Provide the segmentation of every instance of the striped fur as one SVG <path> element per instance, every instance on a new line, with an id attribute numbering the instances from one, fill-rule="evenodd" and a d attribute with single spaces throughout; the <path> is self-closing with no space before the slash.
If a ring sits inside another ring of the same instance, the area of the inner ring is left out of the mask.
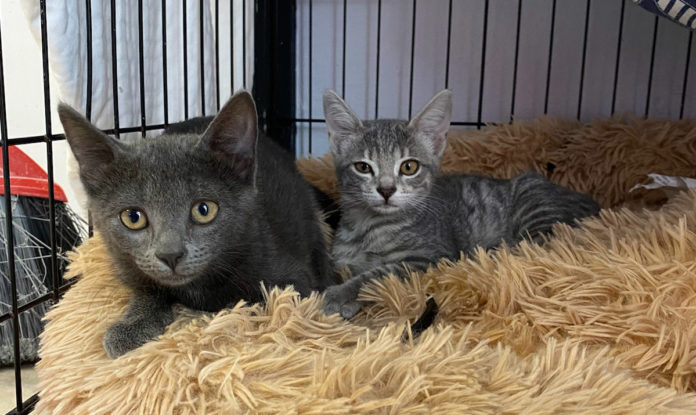
<path id="1" fill-rule="evenodd" d="M 422 271 L 441 258 L 458 259 L 461 253 L 469 254 L 478 246 L 491 250 L 504 242 L 512 246 L 527 236 L 540 241 L 556 222 L 574 224 L 577 219 L 597 214 L 599 206 L 591 197 L 554 184 L 535 173 L 522 174 L 512 179 L 501 179 L 472 175 L 455 175 L 439 176 L 440 161 L 451 110 L 451 94 L 443 90 L 410 122 L 395 120 L 360 121 L 343 101 L 332 92 L 325 93 L 324 104 L 341 196 L 342 217 L 335 236 L 332 254 L 337 267 L 350 270 L 352 277 L 343 284 L 327 288 L 323 310 L 328 314 L 339 313 L 347 319 L 356 314 L 361 306 L 357 299 L 360 289 L 367 281 L 392 273 L 404 277 L 408 271 Z M 421 167 L 411 176 L 400 173 L 399 167 L 404 160 L 416 160 Z M 372 171 L 368 174 L 357 170 L 355 163 L 367 163 Z M 385 198 L 378 188 L 395 187 L 395 193 Z"/>

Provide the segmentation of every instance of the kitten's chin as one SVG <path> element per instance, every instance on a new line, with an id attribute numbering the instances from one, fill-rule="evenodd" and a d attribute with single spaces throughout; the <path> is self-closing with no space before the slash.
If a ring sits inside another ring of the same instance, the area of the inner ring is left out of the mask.
<path id="1" fill-rule="evenodd" d="M 196 279 L 196 276 L 188 275 L 184 275 L 176 273 L 170 273 L 166 275 L 149 275 L 151 279 L 155 281 L 159 285 L 167 287 L 179 287 L 187 284 L 191 282 Z"/>
<path id="2" fill-rule="evenodd" d="M 393 214 L 401 210 L 401 208 L 397 206 L 389 204 L 382 204 L 380 205 L 374 206 L 373 205 L 372 210 L 379 214 L 384 215 L 385 215 Z"/>

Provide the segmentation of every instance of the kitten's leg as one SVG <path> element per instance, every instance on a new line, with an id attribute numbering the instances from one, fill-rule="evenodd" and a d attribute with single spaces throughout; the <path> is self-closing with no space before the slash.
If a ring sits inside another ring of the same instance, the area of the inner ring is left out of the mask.
<path id="1" fill-rule="evenodd" d="M 174 318 L 170 302 L 160 296 L 144 291 L 135 291 L 133 295 L 127 311 L 120 320 L 108 328 L 104 337 L 104 347 L 108 356 L 113 359 L 141 346 L 164 332 L 166 326 L 170 324 Z"/>
<path id="2" fill-rule="evenodd" d="M 349 319 L 356 315 L 360 310 L 362 305 L 358 300 L 358 295 L 363 285 L 374 279 L 379 278 L 391 273 L 403 278 L 409 273 L 406 271 L 424 271 L 431 262 L 418 260 L 406 263 L 399 263 L 387 264 L 363 273 L 353 277 L 341 284 L 332 286 L 326 289 L 323 305 L 324 314 L 329 315 L 338 313 L 344 318 Z"/>

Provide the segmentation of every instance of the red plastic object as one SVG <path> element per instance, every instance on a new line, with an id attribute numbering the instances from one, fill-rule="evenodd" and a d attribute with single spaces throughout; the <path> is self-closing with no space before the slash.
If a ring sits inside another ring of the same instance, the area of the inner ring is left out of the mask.
<path id="1" fill-rule="evenodd" d="M 37 197 L 48 199 L 48 175 L 36 162 L 21 150 L 15 146 L 10 146 L 8 150 L 10 159 L 9 161 L 10 177 L 10 193 L 13 195 Z M 57 201 L 67 202 L 67 198 L 64 192 L 60 186 L 54 182 L 54 199 Z M 0 153 L 0 179 L 4 178 L 4 173 L 2 165 L 2 153 Z M 4 186 L 0 185 L 0 195 L 4 195 Z"/>

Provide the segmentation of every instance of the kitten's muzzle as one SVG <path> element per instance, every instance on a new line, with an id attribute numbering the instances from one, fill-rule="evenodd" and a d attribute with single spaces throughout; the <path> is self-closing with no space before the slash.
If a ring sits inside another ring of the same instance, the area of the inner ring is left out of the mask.
<path id="1" fill-rule="evenodd" d="M 389 198 L 395 193 L 397 189 L 394 187 L 381 187 L 381 186 L 376 189 L 379 194 L 384 198 L 385 202 L 388 202 Z"/>
<path id="2" fill-rule="evenodd" d="M 176 251 L 178 252 L 162 253 L 155 253 L 156 257 L 163 263 L 169 267 L 173 272 L 181 259 L 184 255 L 183 251 Z"/>

